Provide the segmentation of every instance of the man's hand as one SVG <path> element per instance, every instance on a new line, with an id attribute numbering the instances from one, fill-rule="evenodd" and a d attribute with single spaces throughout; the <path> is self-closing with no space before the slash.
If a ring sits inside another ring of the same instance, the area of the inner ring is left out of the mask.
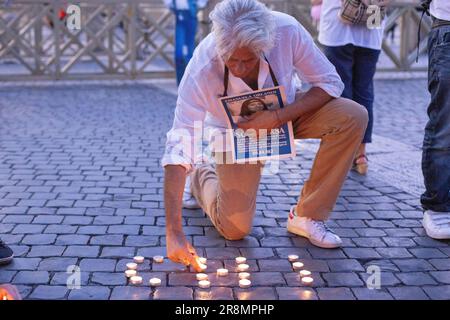
<path id="1" fill-rule="evenodd" d="M 181 263 L 187 266 L 192 266 L 196 272 L 201 272 L 202 270 L 200 266 L 199 258 L 195 250 L 186 238 L 184 234 L 180 233 L 169 233 L 166 238 L 166 243 L 168 258 L 173 261 L 177 263 Z"/>
<path id="2" fill-rule="evenodd" d="M 259 129 L 266 129 L 269 134 L 272 129 L 278 128 L 282 125 L 277 114 L 277 110 L 263 110 L 265 111 L 260 111 L 253 114 L 245 121 L 241 121 L 237 123 L 237 126 L 243 130 L 254 129 L 256 130 L 258 137 L 259 135 Z"/>

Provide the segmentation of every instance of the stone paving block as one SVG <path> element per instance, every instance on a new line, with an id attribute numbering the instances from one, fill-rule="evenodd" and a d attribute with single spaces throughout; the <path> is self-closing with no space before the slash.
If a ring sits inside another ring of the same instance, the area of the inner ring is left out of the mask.
<path id="1" fill-rule="evenodd" d="M 73 271 L 76 271 L 72 268 L 69 273 L 65 272 L 55 272 L 50 282 L 50 285 L 55 285 L 66 286 L 69 290 L 68 284 L 71 286 L 75 286 L 78 284 L 73 281 L 76 279 L 70 277 L 74 275 Z M 81 271 L 80 274 L 80 279 L 79 277 L 80 282 L 79 285 L 83 286 L 87 286 L 88 285 L 90 273 Z M 72 287 L 70 287 L 70 290 L 72 290 Z"/>
<path id="2" fill-rule="evenodd" d="M 78 228 L 78 226 L 58 225 L 53 225 L 48 225 L 45 229 L 44 233 L 55 234 L 75 234 Z"/>
<path id="3" fill-rule="evenodd" d="M 345 253 L 349 258 L 360 259 L 374 259 L 381 258 L 381 256 L 377 251 L 372 248 L 345 248 L 343 249 Z"/>
<path id="4" fill-rule="evenodd" d="M 358 260 L 354 259 L 335 259 L 331 260 L 327 260 L 327 263 L 330 269 L 330 271 L 335 272 L 340 272 L 361 271 L 365 271 L 365 269 Z"/>
<path id="5" fill-rule="evenodd" d="M 446 254 L 445 256 L 439 249 L 435 248 L 412 248 L 408 250 L 415 256 L 415 257 L 424 259 L 437 258 L 446 258 Z"/>
<path id="6" fill-rule="evenodd" d="M 125 246 L 144 247 L 157 246 L 159 241 L 159 238 L 155 236 L 137 236 L 129 235 L 128 237 L 127 235 L 125 242 Z"/>
<path id="7" fill-rule="evenodd" d="M 403 248 L 376 248 L 376 251 L 384 258 L 390 259 L 401 258 L 409 258 L 413 257 L 412 255 L 407 249 Z"/>
<path id="8" fill-rule="evenodd" d="M 337 288 L 317 288 L 317 293 L 319 297 L 320 300 L 354 300 L 356 299 L 352 292 L 349 288 L 339 287 L 335 287 Z"/>
<path id="9" fill-rule="evenodd" d="M 38 270 L 53 271 L 67 271 L 69 267 L 77 264 L 77 258 L 69 258 L 55 257 L 53 258 L 46 258 L 41 261 L 39 265 Z"/>
<path id="10" fill-rule="evenodd" d="M 430 298 L 434 300 L 450 300 L 450 285 L 446 285 L 444 286 L 424 286 L 423 289 Z"/>
<path id="11" fill-rule="evenodd" d="M 116 261 L 113 259 L 97 259 L 85 258 L 83 259 L 82 259 L 79 265 L 80 269 L 84 272 L 100 272 L 104 271 L 107 272 L 111 272 L 115 270 Z"/>
<path id="12" fill-rule="evenodd" d="M 106 300 L 109 298 L 111 291 L 109 288 L 102 286 L 83 286 L 79 289 L 74 289 L 70 291 L 68 298 L 70 300 Z"/>
<path id="13" fill-rule="evenodd" d="M 16 284 L 25 284 L 32 285 L 47 284 L 49 281 L 49 273 L 45 271 L 19 271 L 15 277 L 14 278 L 13 283 Z"/>
<path id="14" fill-rule="evenodd" d="M 155 291 L 153 295 L 153 299 L 156 300 L 192 300 L 193 298 L 193 291 L 191 288 L 185 287 L 158 287 Z"/>
<path id="15" fill-rule="evenodd" d="M 197 300 L 215 300 L 213 301 L 222 300 L 234 300 L 233 293 L 232 289 L 227 287 L 213 287 L 209 289 L 195 289 L 194 294 L 194 299 Z"/>
<path id="16" fill-rule="evenodd" d="M 258 260 L 259 270 L 262 271 L 275 271 L 279 272 L 288 271 L 286 272 L 292 271 L 292 264 L 286 259 L 280 259 L 264 260 L 260 259 L 262 260 Z"/>
<path id="17" fill-rule="evenodd" d="M 436 279 L 439 283 L 448 284 L 450 284 L 450 271 L 433 271 L 435 272 L 430 272 L 431 276 Z"/>
<path id="18" fill-rule="evenodd" d="M 126 278 L 124 273 L 122 272 L 94 272 L 91 279 L 90 283 L 105 286 L 122 286 L 127 284 L 127 278 Z"/>
<path id="19" fill-rule="evenodd" d="M 433 266 L 427 261 L 423 259 L 393 259 L 392 262 L 403 272 L 410 272 L 427 271 L 434 270 Z"/>
<path id="20" fill-rule="evenodd" d="M 89 242 L 90 238 L 88 235 L 79 235 L 75 234 L 77 235 L 59 235 L 56 240 L 55 243 L 57 245 L 65 245 L 69 246 L 74 245 L 85 245 Z"/>
<path id="21" fill-rule="evenodd" d="M 138 286 L 116 286 L 112 291 L 110 297 L 111 300 L 150 300 L 151 298 L 151 291 L 148 287 Z"/>
<path id="22" fill-rule="evenodd" d="M 445 271 L 450 270 L 450 264 L 448 260 L 449 259 L 431 259 L 427 261 L 435 268 L 440 271 Z"/>
<path id="23" fill-rule="evenodd" d="M 33 299 L 51 300 L 64 299 L 68 293 L 68 289 L 64 286 L 58 286 L 38 285 L 33 291 L 28 298 Z"/>
<path id="24" fill-rule="evenodd" d="M 329 287 L 356 287 L 364 285 L 364 284 L 361 280 L 356 273 L 341 272 L 337 272 L 333 273 L 330 272 L 323 275 L 323 277 L 327 283 Z"/>
<path id="25" fill-rule="evenodd" d="M 34 234 L 30 235 L 26 235 L 22 240 L 21 243 L 27 245 L 44 245 L 51 244 L 55 242 L 56 236 L 55 234 Z"/>
<path id="26" fill-rule="evenodd" d="M 380 289 L 357 288 L 356 288 L 351 288 L 352 291 L 358 300 L 393 300 L 393 299 L 392 295 L 384 290 Z"/>
<path id="27" fill-rule="evenodd" d="M 46 225 L 28 224 L 17 224 L 15 228 L 13 229 L 12 233 L 19 234 L 38 234 L 42 233 L 45 228 L 47 227 Z"/>
<path id="28" fill-rule="evenodd" d="M 237 288 L 233 289 L 235 297 L 239 300 L 276 300 L 277 298 L 276 293 L 274 288 L 270 287 L 250 287 L 252 288 L 245 289 Z"/>
<path id="29" fill-rule="evenodd" d="M 127 257 L 132 259 L 134 257 L 135 249 L 136 248 L 130 247 L 104 247 L 100 256 L 103 258 L 120 258 Z"/>
<path id="30" fill-rule="evenodd" d="M 27 255 L 27 257 L 42 257 L 40 258 L 48 257 L 61 256 L 65 248 L 64 246 L 48 245 L 34 245 L 36 246 L 32 246 L 30 251 Z"/>
<path id="31" fill-rule="evenodd" d="M 289 237 L 264 237 L 264 238 L 260 240 L 261 244 L 261 246 L 266 247 L 292 247 L 293 245 Z"/>
<path id="32" fill-rule="evenodd" d="M 318 300 L 317 294 L 316 293 L 313 289 L 307 288 L 294 288 L 278 287 L 277 286 L 276 291 L 280 300 Z"/>
<path id="33" fill-rule="evenodd" d="M 408 287 L 400 287 L 388 288 L 389 291 L 392 296 L 397 300 L 429 300 L 429 298 L 425 293 L 422 288 L 418 287 L 410 286 Z"/>
<path id="34" fill-rule="evenodd" d="M 63 256 L 74 257 L 78 257 L 82 258 L 87 257 L 95 257 L 99 256 L 100 248 L 99 246 L 87 245 L 74 245 L 72 246 L 68 246 L 64 252 Z"/>
<path id="35" fill-rule="evenodd" d="M 124 236 L 122 235 L 98 235 L 100 236 L 95 236 L 91 237 L 90 244 L 95 245 L 122 245 L 124 240 Z"/>
<path id="36" fill-rule="evenodd" d="M 402 282 L 403 283 L 408 286 L 417 286 L 430 285 L 434 285 L 438 283 L 431 277 L 427 273 L 421 272 L 407 272 L 405 273 L 401 273 L 397 274 L 397 276 Z"/>

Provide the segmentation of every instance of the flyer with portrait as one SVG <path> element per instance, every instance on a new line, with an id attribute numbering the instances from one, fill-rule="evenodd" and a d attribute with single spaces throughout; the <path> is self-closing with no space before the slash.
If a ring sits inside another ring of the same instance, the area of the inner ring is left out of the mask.
<path id="1" fill-rule="evenodd" d="M 228 132 L 231 136 L 233 158 L 235 163 L 243 163 L 260 160 L 272 160 L 292 157 L 296 156 L 292 123 L 291 121 L 284 124 L 279 128 L 269 131 L 260 129 L 258 138 L 254 129 L 244 130 L 238 128 L 237 123 L 243 121 L 248 120 L 251 115 L 259 111 L 268 110 L 273 110 L 284 107 L 285 94 L 283 85 L 233 96 L 228 96 L 219 99 L 220 103 L 224 108 L 228 121 L 229 128 Z"/>

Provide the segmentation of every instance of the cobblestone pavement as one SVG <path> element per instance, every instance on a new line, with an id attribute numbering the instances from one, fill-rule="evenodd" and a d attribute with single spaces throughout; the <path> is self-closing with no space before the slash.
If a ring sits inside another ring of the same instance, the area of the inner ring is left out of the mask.
<path id="1" fill-rule="evenodd" d="M 316 249 L 306 240 L 287 233 L 285 228 L 288 207 L 295 202 L 311 167 L 317 142 L 311 141 L 301 142 L 297 159 L 284 162 L 279 175 L 263 177 L 259 192 L 256 217 L 251 235 L 240 241 L 227 241 L 220 237 L 200 210 L 184 210 L 184 230 L 201 255 L 207 257 L 213 287 L 208 290 L 198 290 L 194 274 L 167 260 L 162 264 L 145 263 L 140 272 L 146 283 L 151 276 L 161 277 L 163 285 L 155 290 L 146 286 L 135 287 L 128 285 L 123 273 L 126 264 L 136 253 L 149 258 L 157 254 L 165 255 L 165 229 L 162 181 L 163 173 L 159 165 L 167 131 L 172 123 L 175 96 L 149 84 L 76 85 L 0 86 L 0 232 L 2 239 L 14 249 L 16 256 L 12 264 L 0 268 L 0 283 L 14 283 L 26 299 L 177 299 L 450 299 L 450 241 L 434 241 L 425 236 L 420 220 L 422 216 L 417 194 L 420 190 L 409 188 L 411 178 L 419 179 L 421 174 L 417 167 L 428 96 L 422 80 L 401 81 L 381 80 L 376 83 L 377 93 L 375 139 L 371 147 L 371 172 L 366 178 L 350 173 L 335 208 L 330 225 L 344 240 L 343 248 L 332 250 Z M 249 289 L 239 289 L 234 272 L 226 278 L 215 278 L 214 271 L 221 265 L 234 271 L 233 257 L 244 255 L 249 259 L 253 286 Z M 312 271 L 315 282 L 312 288 L 301 287 L 297 273 L 293 271 L 287 259 L 287 254 L 298 254 L 307 269 Z M 374 265 L 381 267 L 381 289 L 369 290 L 366 286 L 367 268 Z M 78 265 L 81 271 L 81 289 L 69 290 L 66 285 L 69 275 L 66 271 L 69 265 Z M 399 153 L 414 162 L 404 176 L 405 184 L 399 184 L 392 178 L 395 165 L 405 168 L 405 163 L 399 163 Z"/>

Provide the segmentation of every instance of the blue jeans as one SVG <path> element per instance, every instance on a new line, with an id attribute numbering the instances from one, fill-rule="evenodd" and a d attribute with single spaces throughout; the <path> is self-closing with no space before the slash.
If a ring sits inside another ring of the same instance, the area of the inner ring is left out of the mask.
<path id="1" fill-rule="evenodd" d="M 423 145 L 422 168 L 426 190 L 421 197 L 421 203 L 424 209 L 442 212 L 450 212 L 450 26 L 443 26 L 433 29 L 430 33 L 428 44 L 429 60 L 428 83 L 428 88 L 431 95 L 431 100 L 427 111 L 429 119 L 425 129 L 425 133 Z"/>
<path id="2" fill-rule="evenodd" d="M 194 14 L 189 10 L 175 10 L 176 21 L 175 36 L 175 61 L 176 67 L 177 83 L 179 84 L 184 74 L 184 72 L 193 54 L 195 47 L 195 38 L 197 27 L 197 19 L 196 14 Z"/>
<path id="3" fill-rule="evenodd" d="M 367 109 L 369 117 L 368 125 L 364 135 L 362 143 L 369 143 L 372 141 L 373 119 L 373 113 L 374 91 L 373 78 L 376 70 L 376 66 L 381 51 L 372 49 L 355 46 L 351 44 L 334 47 L 324 46 L 324 53 L 330 61 L 335 67 L 345 86 L 342 97 L 350 99 L 362 105 Z"/>

